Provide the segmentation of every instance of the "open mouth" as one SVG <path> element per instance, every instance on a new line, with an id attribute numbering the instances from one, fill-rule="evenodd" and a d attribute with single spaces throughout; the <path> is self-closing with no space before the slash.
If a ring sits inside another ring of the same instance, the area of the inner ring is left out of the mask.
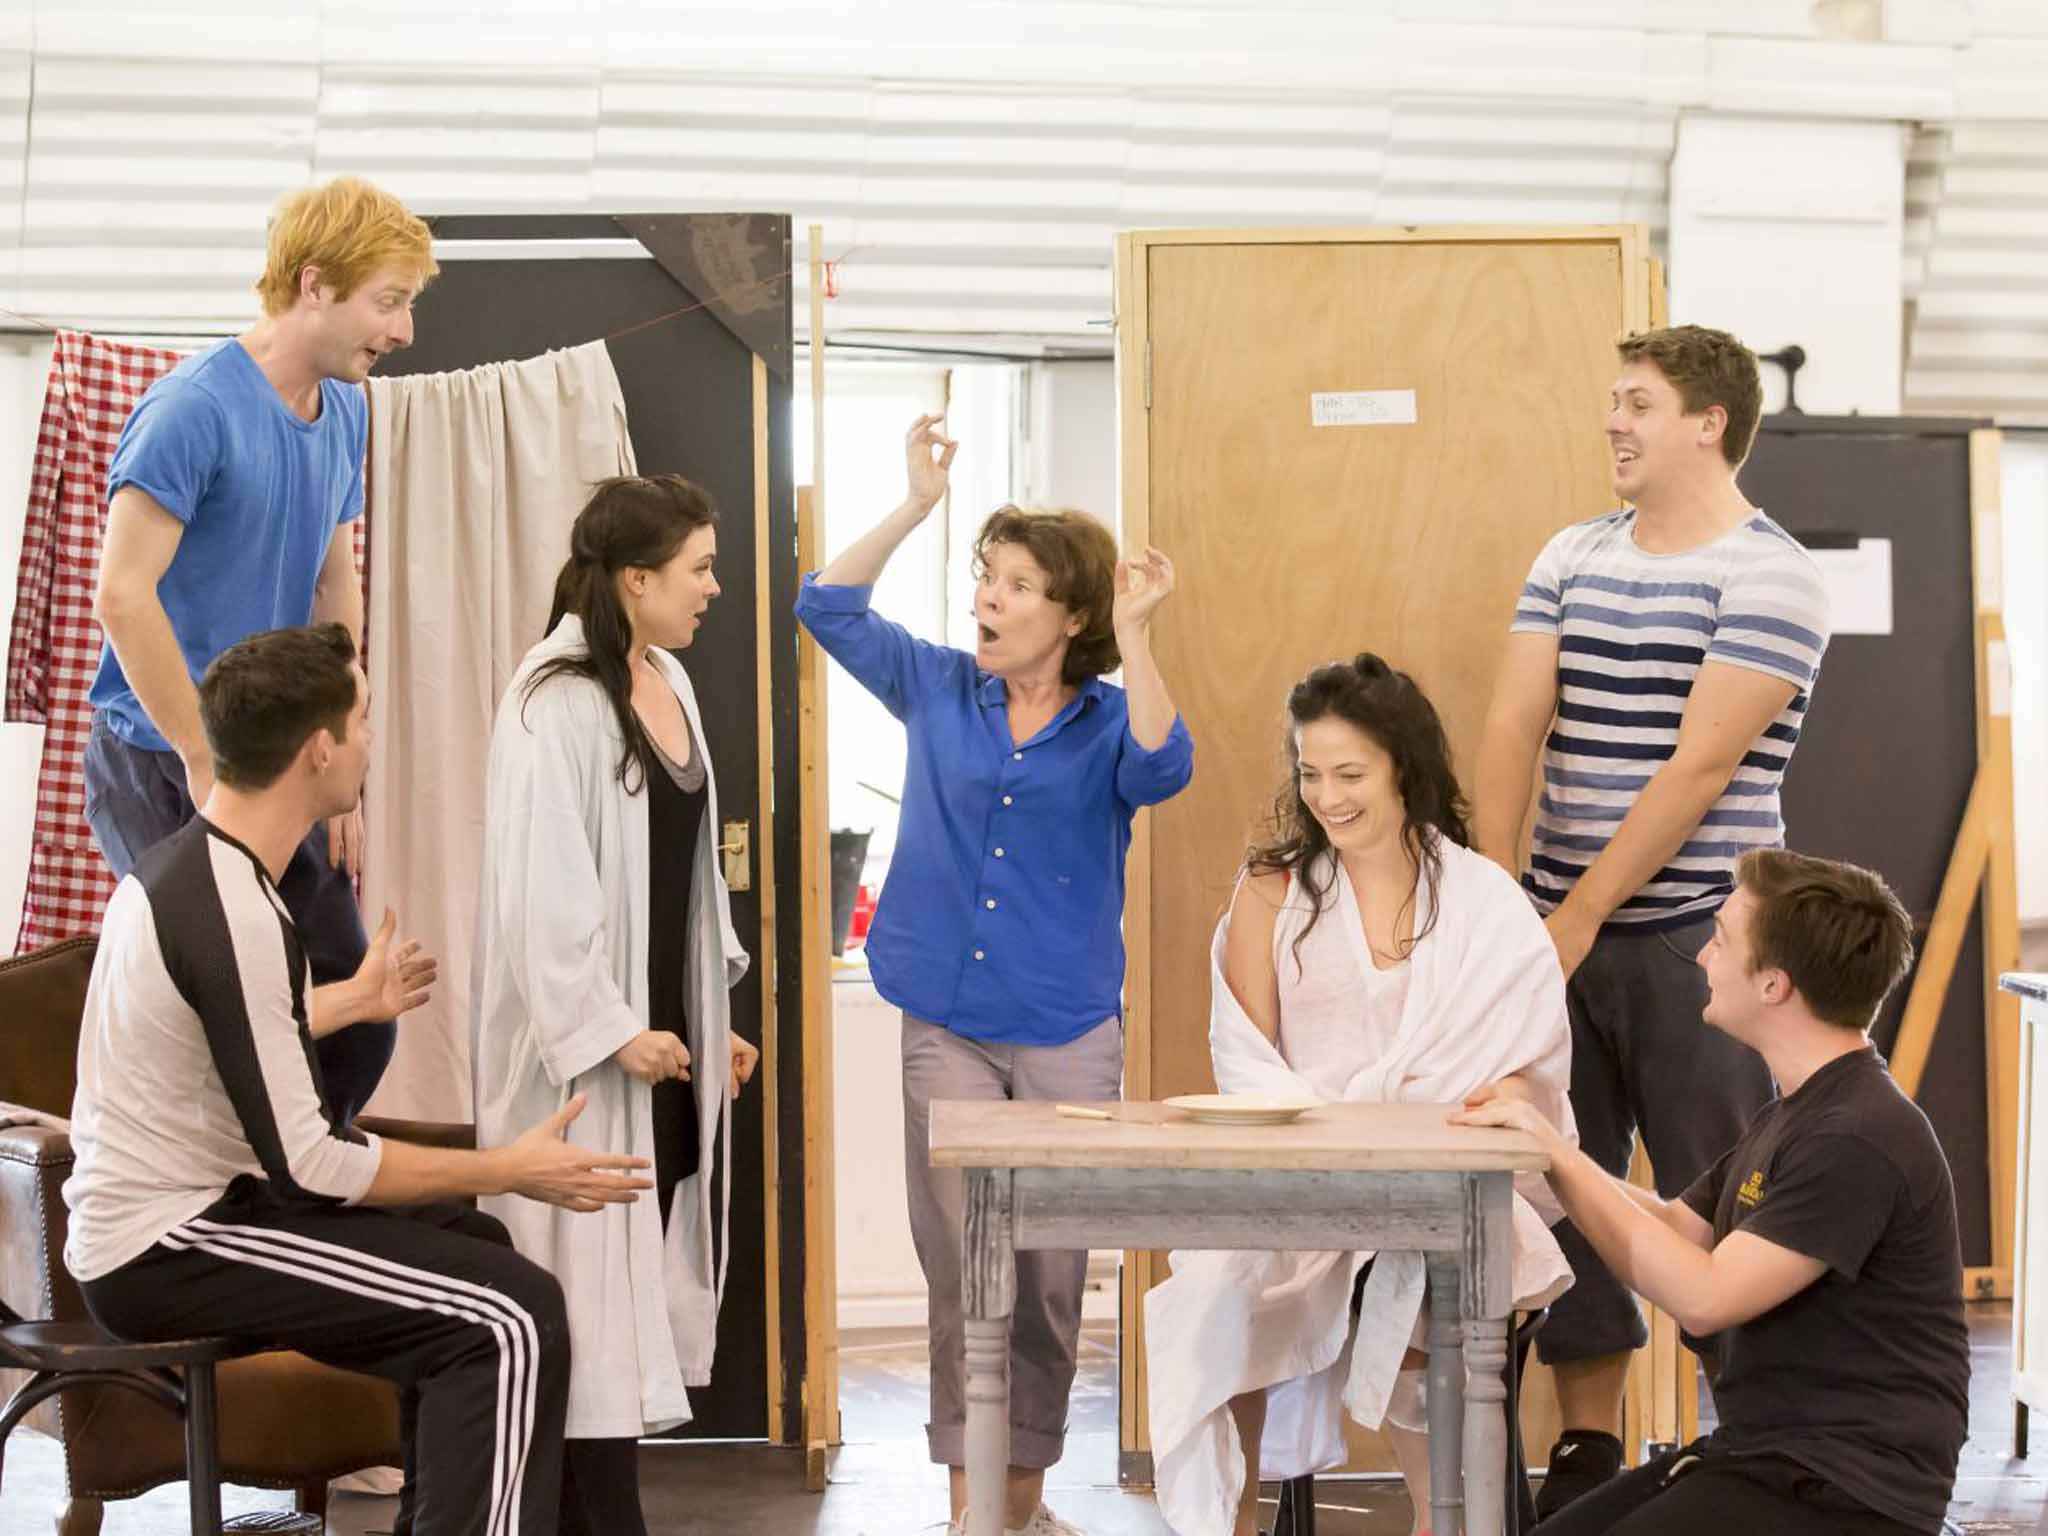
<path id="1" fill-rule="evenodd" d="M 996 632 L 986 624 L 977 624 L 979 637 L 982 644 L 994 644 L 999 638 Z"/>
<path id="2" fill-rule="evenodd" d="M 1342 829 L 1356 822 L 1362 815 L 1362 811 L 1354 811 L 1342 815 L 1326 813 L 1323 817 L 1326 826 L 1332 829 Z"/>
<path id="3" fill-rule="evenodd" d="M 1617 448 L 1614 453 L 1614 459 L 1617 468 L 1627 467 L 1637 461 L 1638 455 L 1637 451 L 1629 448 Z"/>

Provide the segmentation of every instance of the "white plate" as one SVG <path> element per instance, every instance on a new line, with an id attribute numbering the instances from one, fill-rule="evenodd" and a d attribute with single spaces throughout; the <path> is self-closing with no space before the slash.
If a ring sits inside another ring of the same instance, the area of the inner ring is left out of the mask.
<path id="1" fill-rule="evenodd" d="M 1289 1123 L 1308 1111 L 1320 1107 L 1319 1101 L 1281 1099 L 1258 1095 L 1201 1094 L 1173 1096 L 1163 1101 L 1167 1106 L 1181 1111 L 1196 1122 L 1227 1125 L 1269 1125 Z"/>

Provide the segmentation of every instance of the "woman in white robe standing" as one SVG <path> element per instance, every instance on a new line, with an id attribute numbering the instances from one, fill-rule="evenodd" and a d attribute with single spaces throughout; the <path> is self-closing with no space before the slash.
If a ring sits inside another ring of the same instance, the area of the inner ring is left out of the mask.
<path id="1" fill-rule="evenodd" d="M 480 1201 L 506 1224 L 519 1251 L 556 1274 L 568 1303 L 572 1356 L 560 1530 L 566 1536 L 644 1536 L 637 1477 L 637 1440 L 690 1419 L 686 1387 L 708 1383 L 728 1248 L 730 1099 L 753 1073 L 758 1051 L 730 1030 L 728 990 L 747 970 L 717 860 L 718 804 L 695 693 L 674 651 L 690 646 L 717 587 L 715 512 L 706 494 L 676 475 L 603 481 L 575 521 L 546 637 L 526 655 L 499 707 L 488 754 L 485 846 L 475 944 L 473 1066 L 479 1146 L 495 1146 L 579 1092 L 589 1099 L 569 1138 L 651 1158 L 659 1197 L 581 1217 L 520 1201 Z"/>
<path id="2" fill-rule="evenodd" d="M 1562 974 L 1542 924 L 1511 875 L 1470 849 L 1464 803 L 1440 718 L 1413 680 L 1372 654 L 1314 670 L 1288 696 L 1290 777 L 1276 800 L 1271 839 L 1255 847 L 1212 947 L 1212 1054 L 1221 1090 L 1351 1102 L 1459 1103 L 1480 1085 L 1511 1077 L 1569 1132 L 1569 1038 Z M 1181 1536 L 1256 1536 L 1260 1474 L 1277 1481 L 1340 1464 L 1346 1454 L 1339 1413 L 1387 1431 L 1415 1508 L 1414 1531 L 1426 1531 L 1430 1497 L 1420 1349 L 1425 1265 L 1414 1253 L 1177 1253 L 1173 1275 L 1146 1298 L 1150 1412 L 1160 1510 Z M 1513 1276 L 1517 1307 L 1541 1307 L 1570 1284 L 1571 1273 L 1548 1229 L 1562 1214 L 1540 1176 L 1516 1181 Z"/>

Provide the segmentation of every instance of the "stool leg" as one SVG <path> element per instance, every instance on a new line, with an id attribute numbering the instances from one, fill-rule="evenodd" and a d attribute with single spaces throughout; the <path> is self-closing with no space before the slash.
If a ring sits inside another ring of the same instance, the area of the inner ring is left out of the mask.
<path id="1" fill-rule="evenodd" d="M 187 1472 L 189 1483 L 192 1536 L 218 1536 L 222 1525 L 215 1369 L 211 1363 L 195 1363 L 185 1368 L 185 1419 Z"/>

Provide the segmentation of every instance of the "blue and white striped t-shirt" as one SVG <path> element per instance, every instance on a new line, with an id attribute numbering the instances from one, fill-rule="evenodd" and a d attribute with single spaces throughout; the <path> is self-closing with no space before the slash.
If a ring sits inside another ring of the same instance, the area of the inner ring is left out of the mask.
<path id="1" fill-rule="evenodd" d="M 1558 637 L 1558 706 L 1543 753 L 1543 782 L 1525 885 L 1543 912 L 1554 910 L 1612 837 L 1653 773 L 1674 751 L 1685 704 L 1700 666 L 1709 661 L 1761 671 L 1796 685 L 1796 695 L 1746 753 L 1728 786 L 1678 853 L 1608 918 L 1611 923 L 1660 927 L 1692 921 L 1717 909 L 1732 889 L 1734 863 L 1749 848 L 1783 846 L 1779 786 L 1797 739 L 1829 635 L 1827 602 L 1818 566 L 1792 536 L 1761 512 L 1708 545 L 1676 554 L 1645 553 L 1634 541 L 1635 512 L 1624 510 L 1568 527 L 1554 536 L 1535 560 L 1510 629 Z"/>

